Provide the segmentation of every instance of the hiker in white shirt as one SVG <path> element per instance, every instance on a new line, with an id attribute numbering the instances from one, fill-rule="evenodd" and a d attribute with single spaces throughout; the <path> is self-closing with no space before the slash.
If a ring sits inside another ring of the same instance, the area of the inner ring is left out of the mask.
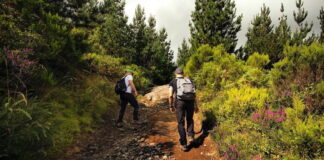
<path id="1" fill-rule="evenodd" d="M 125 78 L 126 90 L 125 92 L 120 94 L 120 108 L 119 117 L 117 121 L 117 127 L 122 127 L 123 118 L 126 108 L 127 104 L 129 103 L 133 106 L 134 110 L 133 115 L 133 119 L 135 123 L 138 123 L 139 120 L 138 115 L 139 107 L 136 97 L 138 94 L 135 85 L 133 81 L 133 71 L 129 69 L 126 69 L 125 72 Z"/>

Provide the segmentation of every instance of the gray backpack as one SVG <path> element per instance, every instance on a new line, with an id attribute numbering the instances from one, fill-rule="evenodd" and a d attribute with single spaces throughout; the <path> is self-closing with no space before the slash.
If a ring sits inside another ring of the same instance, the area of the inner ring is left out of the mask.
<path id="1" fill-rule="evenodd" d="M 195 88 L 192 82 L 187 78 L 176 78 L 177 80 L 177 99 L 184 100 L 194 100 L 196 96 L 196 93 Z"/>

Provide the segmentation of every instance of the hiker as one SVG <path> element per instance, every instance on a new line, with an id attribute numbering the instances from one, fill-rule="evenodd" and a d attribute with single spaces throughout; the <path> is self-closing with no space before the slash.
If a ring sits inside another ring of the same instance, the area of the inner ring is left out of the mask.
<path id="1" fill-rule="evenodd" d="M 120 110 L 119 117 L 117 121 L 117 127 L 122 127 L 123 118 L 126 108 L 127 104 L 130 103 L 133 107 L 134 108 L 133 117 L 134 123 L 138 124 L 139 119 L 138 116 L 139 107 L 136 97 L 138 94 L 135 85 L 133 81 L 133 71 L 129 69 L 127 69 L 126 68 L 124 77 L 118 82 L 121 87 L 116 87 L 115 89 L 116 93 L 120 94 Z"/>
<path id="2" fill-rule="evenodd" d="M 178 130 L 180 137 L 180 146 L 182 151 L 188 151 L 187 144 L 186 131 L 184 125 L 185 127 L 185 120 L 186 118 L 188 136 L 188 140 L 189 144 L 193 142 L 195 133 L 194 132 L 194 123 L 193 116 L 194 112 L 198 112 L 199 111 L 197 105 L 195 97 L 195 89 L 194 85 L 191 80 L 185 77 L 184 76 L 184 72 L 182 68 L 177 68 L 174 73 L 176 77 L 170 82 L 169 87 L 169 104 L 170 110 L 172 113 L 176 112 L 176 116 L 178 124 Z"/>

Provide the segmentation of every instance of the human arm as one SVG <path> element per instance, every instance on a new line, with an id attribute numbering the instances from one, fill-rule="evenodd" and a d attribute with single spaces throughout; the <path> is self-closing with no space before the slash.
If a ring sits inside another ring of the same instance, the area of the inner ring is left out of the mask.
<path id="1" fill-rule="evenodd" d="M 134 83 L 133 80 L 129 80 L 129 83 L 132 89 L 133 92 L 134 90 L 134 95 L 137 96 L 138 94 L 138 92 L 137 91 Z"/>
<path id="2" fill-rule="evenodd" d="M 172 101 L 174 101 L 173 94 L 174 93 L 173 88 L 171 85 L 169 88 L 169 108 L 172 113 L 175 112 L 174 102 Z"/>
<path id="3" fill-rule="evenodd" d="M 199 112 L 199 107 L 198 106 L 197 99 L 195 99 L 194 106 L 194 112 L 197 113 Z"/>

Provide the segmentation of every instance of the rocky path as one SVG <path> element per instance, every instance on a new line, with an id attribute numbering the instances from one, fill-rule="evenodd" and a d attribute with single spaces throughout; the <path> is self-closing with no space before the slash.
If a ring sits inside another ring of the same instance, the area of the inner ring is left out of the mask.
<path id="1" fill-rule="evenodd" d="M 190 152 L 184 152 L 180 151 L 179 146 L 176 118 L 174 113 L 169 112 L 167 102 L 167 86 L 161 86 L 153 89 L 151 93 L 140 99 L 141 107 L 141 114 L 142 124 L 131 124 L 131 118 L 132 107 L 127 105 L 124 127 L 119 129 L 119 128 L 114 127 L 114 120 L 109 120 L 92 134 L 86 136 L 79 142 L 67 150 L 65 155 L 57 159 L 72 160 L 73 159 L 80 160 L 158 160 L 162 159 L 167 160 L 210 160 L 219 159 L 216 149 L 207 134 L 198 134 L 194 143 L 190 147 Z M 200 125 L 197 114 L 195 117 L 196 131 L 200 129 Z"/>

